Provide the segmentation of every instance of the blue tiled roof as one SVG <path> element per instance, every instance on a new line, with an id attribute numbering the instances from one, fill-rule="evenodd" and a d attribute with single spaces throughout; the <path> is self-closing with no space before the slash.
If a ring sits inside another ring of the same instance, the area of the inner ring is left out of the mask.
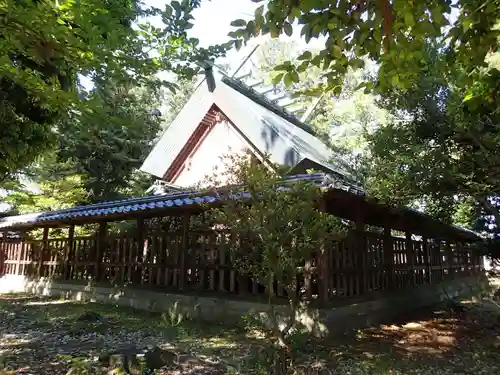
<path id="1" fill-rule="evenodd" d="M 231 189 L 221 189 L 219 195 L 209 191 L 189 191 L 144 197 L 115 201 L 111 201 L 88 205 L 78 206 L 68 209 L 6 217 L 0 220 L 0 228 L 7 228 L 30 224 L 39 224 L 44 222 L 63 221 L 67 221 L 75 218 L 88 217 L 101 217 L 109 215 L 124 213 L 143 212 L 154 209 L 187 206 L 208 203 L 208 204 L 229 199 L 242 199 L 249 198 L 251 194 L 244 192 L 230 193 Z M 283 184 L 279 189 L 286 189 L 286 185 L 298 181 L 309 181 L 315 184 L 319 187 L 327 187 L 335 185 L 335 181 L 332 180 L 330 176 L 323 173 L 315 173 L 290 176 L 282 180 Z M 353 186 L 347 186 L 347 188 L 356 188 Z M 362 190 L 356 190 L 362 194 Z M 229 194 L 224 194 L 225 190 Z"/>

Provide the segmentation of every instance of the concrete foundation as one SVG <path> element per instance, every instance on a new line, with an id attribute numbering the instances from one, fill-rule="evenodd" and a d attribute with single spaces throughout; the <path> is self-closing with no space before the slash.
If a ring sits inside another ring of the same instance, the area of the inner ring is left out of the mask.
<path id="1" fill-rule="evenodd" d="M 267 304 L 236 299 L 228 299 L 219 297 L 197 296 L 186 294 L 169 294 L 126 287 L 116 287 L 59 282 L 48 280 L 29 280 L 21 276 L 8 275 L 0 278 L 0 294 L 11 293 L 30 293 L 38 295 L 53 296 L 83 301 L 100 302 L 152 311 L 165 312 L 175 309 L 186 318 L 217 323 L 239 324 L 243 316 L 250 315 L 266 320 Z M 372 295 L 370 300 L 359 301 L 345 300 L 342 305 L 320 308 L 305 307 L 298 317 L 304 328 L 315 335 L 321 336 L 380 323 L 388 322 L 395 317 L 419 308 L 436 304 L 448 297 L 474 294 L 482 287 L 483 279 L 476 277 L 465 277 L 443 282 L 437 285 L 422 285 L 389 295 Z"/>

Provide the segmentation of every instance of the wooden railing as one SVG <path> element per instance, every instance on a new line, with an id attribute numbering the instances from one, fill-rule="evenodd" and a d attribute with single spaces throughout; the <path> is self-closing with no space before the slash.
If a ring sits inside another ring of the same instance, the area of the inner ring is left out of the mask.
<path id="1" fill-rule="evenodd" d="M 263 294 L 265 288 L 248 275 L 240 275 L 232 265 L 232 257 L 237 255 L 230 251 L 230 242 L 237 240 L 225 231 L 180 231 L 171 233 L 151 234 L 142 238 L 131 236 L 107 236 L 100 241 L 98 236 L 23 241 L 18 239 L 0 239 L 0 249 L 5 255 L 3 274 L 50 278 L 60 280 L 87 280 L 106 281 L 120 285 L 129 284 L 167 291 L 195 291 L 228 294 Z M 307 297 L 323 301 L 364 295 L 375 292 L 399 290 L 415 285 L 436 283 L 448 278 L 476 274 L 481 268 L 479 256 L 470 252 L 464 244 L 449 244 L 430 240 L 418 241 L 369 232 L 352 234 L 341 242 L 326 240 L 324 249 L 319 249 L 304 266 L 299 287 Z M 284 289 L 276 285 L 278 295 L 285 296 Z"/>

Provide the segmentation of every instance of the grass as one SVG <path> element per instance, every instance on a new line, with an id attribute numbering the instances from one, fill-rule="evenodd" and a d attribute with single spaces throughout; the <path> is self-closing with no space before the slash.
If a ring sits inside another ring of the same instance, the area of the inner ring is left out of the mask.
<path id="1" fill-rule="evenodd" d="M 140 345 L 147 343 L 190 353 L 200 358 L 221 361 L 229 373 L 254 374 L 269 374 L 269 368 L 265 360 L 269 352 L 265 342 L 253 336 L 249 336 L 242 328 L 203 324 L 187 321 L 174 325 L 160 314 L 94 303 L 82 303 L 18 295 L 0 296 L 0 326 L 4 335 L 0 340 L 0 348 L 12 368 L 7 374 L 19 373 L 46 374 L 66 373 L 69 363 L 61 360 L 59 354 L 78 347 L 78 357 L 89 357 L 117 345 L 129 344 L 135 340 Z M 484 302 L 463 301 L 464 312 L 452 313 L 438 310 L 422 310 L 403 317 L 391 325 L 378 326 L 326 341 L 303 340 L 299 346 L 299 355 L 295 367 L 297 373 L 310 374 L 393 375 L 500 374 L 500 330 L 499 309 Z M 78 318 L 87 311 L 97 312 L 114 323 L 110 329 L 78 322 Z"/>

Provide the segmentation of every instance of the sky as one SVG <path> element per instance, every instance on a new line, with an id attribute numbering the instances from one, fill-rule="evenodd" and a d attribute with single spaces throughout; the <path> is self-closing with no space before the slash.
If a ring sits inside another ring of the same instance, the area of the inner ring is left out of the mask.
<path id="1" fill-rule="evenodd" d="M 234 20 L 242 18 L 248 20 L 252 19 L 256 8 L 263 3 L 255 3 L 250 0 L 203 0 L 201 7 L 193 11 L 193 28 L 189 31 L 188 35 L 199 39 L 201 47 L 205 47 L 226 42 L 229 40 L 228 33 L 233 29 L 229 24 Z M 257 41 L 253 40 L 249 46 L 238 51 L 234 50 L 230 50 L 226 58 L 217 61 L 217 63 L 228 63 L 231 67 L 236 65 L 248 54 L 252 47 Z M 144 0 L 145 5 L 156 7 L 161 9 L 171 0 Z"/>

